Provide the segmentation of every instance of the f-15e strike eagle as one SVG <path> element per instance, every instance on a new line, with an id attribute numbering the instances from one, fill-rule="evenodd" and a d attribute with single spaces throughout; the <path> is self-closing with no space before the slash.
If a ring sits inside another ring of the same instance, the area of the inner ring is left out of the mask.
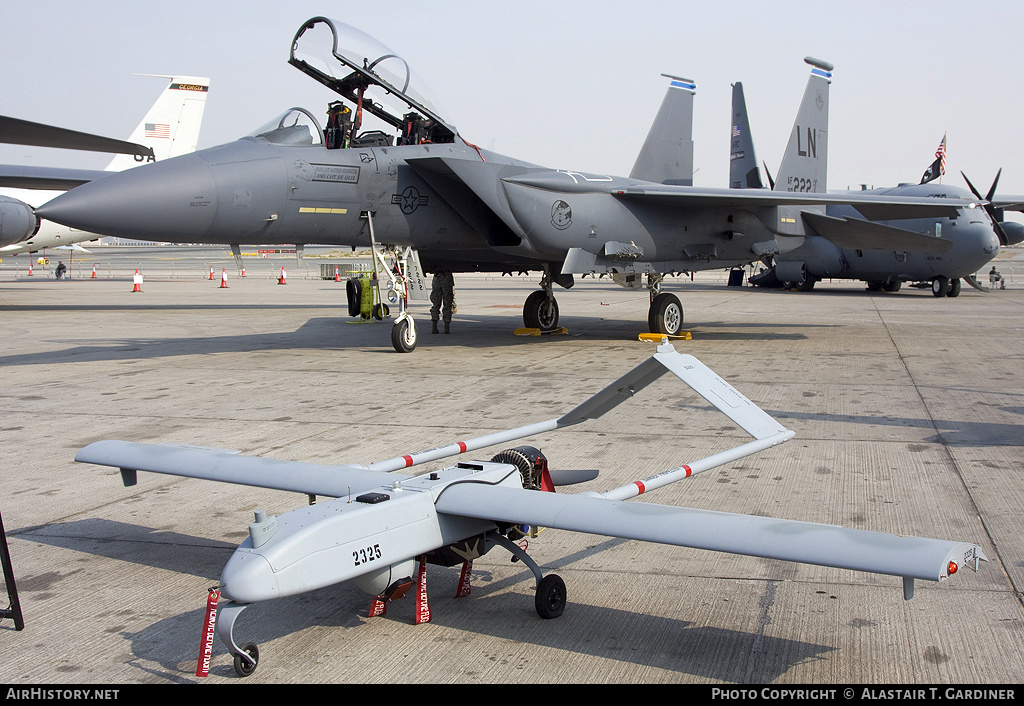
<path id="1" fill-rule="evenodd" d="M 572 287 L 575 275 L 604 274 L 623 287 L 650 291 L 649 326 L 654 333 L 678 334 L 684 322 L 679 297 L 664 290 L 665 275 L 742 265 L 819 237 L 817 227 L 829 205 L 846 205 L 866 221 L 915 217 L 956 221 L 974 205 L 969 199 L 814 193 L 816 179 L 823 180 L 828 127 L 818 128 L 818 116 L 826 110 L 830 66 L 815 60 L 791 140 L 794 180 L 783 193 L 693 187 L 692 116 L 695 83 L 675 76 L 629 177 L 546 168 L 484 150 L 466 141 L 422 94 L 406 61 L 357 29 L 321 16 L 305 22 L 293 39 L 289 63 L 336 93 L 325 127 L 306 109 L 293 108 L 254 133 L 235 142 L 148 165 L 78 187 L 36 210 L 45 218 L 93 232 L 162 241 L 239 245 L 272 243 L 319 244 L 415 250 L 424 271 L 482 272 L 540 271 L 540 289 L 529 295 L 522 310 L 525 325 L 547 331 L 557 329 L 559 312 L 553 286 Z M 931 235 L 885 232 L 888 245 L 910 251 L 937 247 Z M 398 351 L 415 347 L 415 325 L 403 309 L 392 338 Z M 364 129 L 367 115 L 379 120 L 384 129 Z M 842 236 L 878 239 L 877 231 L 852 235 Z"/>

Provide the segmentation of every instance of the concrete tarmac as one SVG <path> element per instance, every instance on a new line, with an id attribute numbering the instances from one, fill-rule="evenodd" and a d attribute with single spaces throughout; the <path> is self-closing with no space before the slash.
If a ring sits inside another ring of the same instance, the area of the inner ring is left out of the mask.
<path id="1" fill-rule="evenodd" d="M 639 501 L 786 518 L 978 543 L 991 561 L 940 584 L 918 581 L 914 600 L 904 602 L 900 579 L 553 530 L 529 541 L 529 552 L 544 569 L 565 578 L 569 601 L 563 617 L 543 621 L 534 611 L 532 574 L 500 547 L 474 562 L 471 597 L 454 599 L 459 569 L 429 568 L 431 623 L 413 625 L 413 595 L 391 604 L 385 617 L 367 618 L 370 598 L 349 583 L 250 607 L 236 624 L 236 640 L 259 644 L 260 666 L 248 679 L 236 677 L 228 651 L 216 641 L 210 677 L 195 678 L 205 599 L 259 507 L 277 515 L 308 502 L 302 495 L 144 473 L 135 487 L 123 488 L 117 470 L 73 462 L 76 451 L 95 440 L 174 442 L 239 450 L 248 455 L 324 463 L 372 462 L 558 416 L 650 356 L 655 347 L 635 340 L 646 329 L 647 295 L 588 278 L 558 295 L 565 335 L 516 337 L 523 302 L 538 278 L 459 276 L 452 334 L 430 335 L 426 304 L 413 304 L 421 341 L 413 354 L 398 354 L 390 344 L 390 323 L 357 323 L 347 317 L 344 285 L 295 272 L 292 256 L 266 259 L 241 278 L 219 250 L 215 281 L 208 281 L 211 256 L 147 279 L 134 294 L 129 270 L 59 281 L 9 272 L 0 277 L 2 512 L 25 620 L 24 631 L 0 620 L 0 684 L 266 683 L 693 683 L 756 684 L 1015 684 L 1024 676 L 1024 519 L 1024 288 L 985 293 L 964 286 L 960 297 L 935 299 L 928 289 L 869 294 L 857 283 L 822 283 L 810 294 L 724 286 L 724 273 L 668 281 L 667 289 L 681 295 L 692 340 L 675 341 L 797 434 L 788 443 L 643 496 Z M 599 420 L 518 442 L 539 446 L 555 468 L 601 468 L 600 479 L 565 491 L 606 490 L 744 442 L 747 436 L 670 374 Z M 145 249 L 131 253 L 150 272 L 169 250 Z M 282 264 L 290 269 L 286 286 L 273 277 Z M 485 461 L 505 446 L 469 454 Z M 220 267 L 231 273 L 227 288 L 220 287 Z M 414 468 L 423 473 L 455 459 Z"/>

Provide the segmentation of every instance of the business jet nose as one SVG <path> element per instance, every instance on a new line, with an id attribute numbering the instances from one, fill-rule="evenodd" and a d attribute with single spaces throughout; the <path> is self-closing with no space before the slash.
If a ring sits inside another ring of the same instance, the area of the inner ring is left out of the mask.
<path id="1" fill-rule="evenodd" d="M 110 174 L 70 190 L 35 210 L 40 217 L 77 229 L 98 234 L 157 241 L 200 241 L 209 229 L 216 211 L 216 185 L 208 162 L 191 154 Z"/>

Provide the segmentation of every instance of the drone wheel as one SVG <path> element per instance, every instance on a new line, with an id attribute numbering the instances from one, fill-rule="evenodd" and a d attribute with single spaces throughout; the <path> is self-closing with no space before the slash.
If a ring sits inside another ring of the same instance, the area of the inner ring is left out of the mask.
<path id="1" fill-rule="evenodd" d="M 255 670 L 258 664 L 259 658 L 259 651 L 257 645 L 253 643 L 246 643 L 239 649 L 253 659 L 251 663 L 239 654 L 234 654 L 234 669 L 239 676 L 244 677 L 251 675 Z"/>
<path id="2" fill-rule="evenodd" d="M 563 613 L 566 603 L 566 588 L 563 580 L 557 574 L 549 574 L 541 579 L 538 585 L 535 596 L 535 606 L 538 613 L 543 619 L 550 619 L 558 617 Z"/>

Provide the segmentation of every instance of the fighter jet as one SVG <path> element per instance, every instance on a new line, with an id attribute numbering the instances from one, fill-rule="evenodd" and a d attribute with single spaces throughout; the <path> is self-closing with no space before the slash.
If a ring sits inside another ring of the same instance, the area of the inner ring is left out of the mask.
<path id="1" fill-rule="evenodd" d="M 0 116 L 0 141 L 7 143 L 111 153 L 116 154 L 103 170 L 73 169 L 0 165 L 0 187 L 7 187 L 0 197 L 0 254 L 27 252 L 68 245 L 97 238 L 98 234 L 64 226 L 50 221 L 37 219 L 32 207 L 45 203 L 64 191 L 117 171 L 195 151 L 210 82 L 206 77 L 158 76 L 169 80 L 168 85 L 129 137 L 127 142 L 37 123 Z"/>
<path id="2" fill-rule="evenodd" d="M 766 257 L 771 268 L 749 279 L 753 285 L 808 291 L 822 278 L 865 280 L 869 291 L 897 291 L 903 282 L 925 282 L 937 297 L 958 297 L 962 278 L 980 288 L 972 276 L 998 253 L 1000 245 L 1024 242 L 1024 227 L 1017 223 L 1004 221 L 990 206 L 995 188 L 995 183 L 986 198 L 970 185 L 980 207 L 961 209 L 955 217 L 900 220 L 866 221 L 847 205 L 828 205 L 824 214 L 805 214 L 810 227 L 824 237 L 808 237 L 800 247 Z M 770 183 L 773 190 L 805 187 L 824 194 L 826 187 L 827 158 L 828 98 L 831 76 L 819 85 L 821 109 L 803 120 L 813 126 L 806 134 L 793 133 L 776 181 Z M 742 84 L 733 83 L 733 116 L 731 124 L 730 188 L 763 188 L 757 165 Z M 944 141 L 920 184 L 905 184 L 892 188 L 865 190 L 857 193 L 896 197 L 912 196 L 946 199 L 971 199 L 971 194 L 953 186 L 931 183 L 943 171 Z M 934 235 L 934 248 L 915 251 L 896 246 L 895 236 L 908 231 Z M 818 153 L 814 174 L 798 172 L 802 163 L 794 158 L 801 150 Z M 831 74 L 831 67 L 820 64 L 814 68 Z M 867 243 L 873 234 L 875 245 Z"/>
<path id="3" fill-rule="evenodd" d="M 795 248 L 813 231 L 807 216 L 824 217 L 827 204 L 843 204 L 864 218 L 957 218 L 974 200 L 854 194 L 751 192 L 693 187 L 691 120 L 695 83 L 670 76 L 668 92 L 630 176 L 624 177 L 546 168 L 485 150 L 465 140 L 425 96 L 407 61 L 358 30 L 326 17 L 314 17 L 303 24 L 292 41 L 289 63 L 333 91 L 339 99 L 330 105 L 326 128 L 307 109 L 295 108 L 236 142 L 131 170 L 75 189 L 36 210 L 41 217 L 95 232 L 154 240 L 228 244 L 296 243 L 416 249 L 425 272 L 541 272 L 540 289 L 530 294 L 523 307 L 524 325 L 549 331 L 558 327 L 559 311 L 552 286 L 572 287 L 575 275 L 608 275 L 624 288 L 649 290 L 649 325 L 653 333 L 679 334 L 684 312 L 677 295 L 662 291 L 666 275 L 745 264 L 778 250 Z M 935 237 L 906 231 L 896 237 L 899 249 L 915 250 L 933 246 Z M 810 102 L 799 115 L 814 110 L 820 76 L 812 75 Z M 407 337 L 415 342 L 415 328 L 407 318 Z M 372 115 L 381 127 L 364 124 Z"/>

